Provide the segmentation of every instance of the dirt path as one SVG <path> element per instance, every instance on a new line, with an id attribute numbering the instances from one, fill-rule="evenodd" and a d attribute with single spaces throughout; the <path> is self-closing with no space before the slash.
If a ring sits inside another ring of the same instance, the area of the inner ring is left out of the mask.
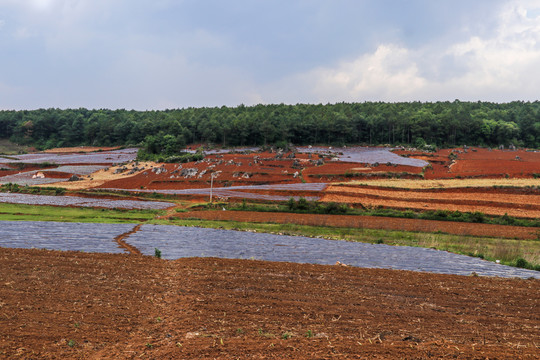
<path id="1" fill-rule="evenodd" d="M 248 359 L 338 359 L 361 358 L 387 359 L 408 358 L 472 358 L 537 359 L 539 355 L 540 321 L 540 285 L 538 280 L 527 280 L 469 277 L 373 269 L 206 258 L 165 261 L 151 257 L 12 249 L 0 249 L 0 358 L 157 359 Z"/>
<path id="2" fill-rule="evenodd" d="M 192 211 L 194 212 L 178 213 L 173 216 L 180 218 L 196 218 L 208 220 L 220 220 L 271 223 L 291 223 L 303 225 L 345 227 L 409 231 L 426 232 L 442 232 L 448 234 L 522 239 L 537 239 L 539 228 L 525 227 L 457 222 L 414 219 L 396 218 L 368 216 L 346 215 L 295 214 L 289 213 L 252 212 L 242 211 Z"/>
<path id="3" fill-rule="evenodd" d="M 115 238 L 115 240 L 121 248 L 125 249 L 126 250 L 132 255 L 142 255 L 140 251 L 135 247 L 131 245 L 124 241 L 126 238 L 135 233 L 139 230 L 142 225 L 143 224 L 138 224 L 130 231 L 120 235 Z"/>

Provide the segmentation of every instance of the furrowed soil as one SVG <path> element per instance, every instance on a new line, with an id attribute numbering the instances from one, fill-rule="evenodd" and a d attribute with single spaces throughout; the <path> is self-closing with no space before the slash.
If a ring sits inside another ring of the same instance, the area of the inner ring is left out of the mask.
<path id="1" fill-rule="evenodd" d="M 335 359 L 358 358 L 393 359 L 455 358 L 462 359 L 537 359 L 540 355 L 540 281 L 444 275 L 375 269 L 208 258 L 194 258 L 169 261 L 134 255 L 95 254 L 38 250 L 0 249 L 0 358 L 49 359 L 67 358 L 90 359 L 180 359 L 203 358 L 230 359 Z"/>
<path id="2" fill-rule="evenodd" d="M 193 211 L 174 214 L 174 217 L 188 219 L 219 220 L 264 223 L 293 224 L 318 226 L 360 228 L 425 232 L 431 233 L 440 232 L 449 234 L 517 239 L 537 239 L 539 229 L 535 227 L 529 227 L 485 224 L 415 219 L 370 216 L 348 215 L 295 214 L 291 213 L 263 212 L 237 211 Z"/>
<path id="3" fill-rule="evenodd" d="M 523 188 L 519 189 L 471 188 L 424 190 L 426 189 L 406 189 L 384 188 L 361 185 L 353 186 L 345 184 L 343 185 L 332 185 L 327 187 L 320 201 L 356 204 L 372 207 L 385 207 L 403 209 L 432 210 L 442 210 L 468 212 L 480 212 L 491 215 L 505 215 L 528 218 L 540 218 L 540 191 L 536 189 Z"/>

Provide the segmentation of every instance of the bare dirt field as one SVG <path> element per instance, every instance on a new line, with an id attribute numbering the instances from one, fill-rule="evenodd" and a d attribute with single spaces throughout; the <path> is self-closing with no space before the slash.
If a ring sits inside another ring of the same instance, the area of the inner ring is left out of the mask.
<path id="1" fill-rule="evenodd" d="M 78 147 L 70 147 L 56 148 L 45 150 L 42 152 L 49 153 L 55 153 L 59 154 L 66 153 L 84 153 L 88 152 L 105 151 L 109 151 L 119 149 L 119 147 L 106 147 L 84 146 L 80 146 Z"/>
<path id="2" fill-rule="evenodd" d="M 134 255 L 97 254 L 32 250 L 0 249 L 1 322 L 0 356 L 4 358 L 68 358 L 91 359 L 105 358 L 148 359 L 199 358 L 234 359 L 238 358 L 303 359 L 390 358 L 537 359 L 539 355 L 540 321 L 540 288 L 538 280 L 524 280 L 458 276 L 358 268 L 206 258 L 168 261 Z"/>
<path id="3" fill-rule="evenodd" d="M 434 190 L 384 188 L 359 185 L 355 186 L 345 185 L 331 185 L 326 188 L 320 201 L 356 204 L 371 207 L 379 206 L 393 208 L 425 210 L 442 210 L 468 212 L 480 212 L 492 215 L 502 215 L 507 214 L 511 216 L 531 218 L 540 218 L 540 190 L 527 188 L 521 189 L 491 188 L 476 188 L 432 189 Z"/>
<path id="4" fill-rule="evenodd" d="M 329 215 L 259 212 L 237 211 L 192 211 L 190 212 L 176 213 L 173 217 L 182 218 L 193 218 L 209 220 L 221 220 L 247 222 L 272 223 L 289 223 L 303 225 L 360 228 L 394 230 L 425 232 L 440 232 L 449 234 L 475 236 L 494 237 L 514 239 L 538 239 L 538 228 L 487 224 L 464 223 L 458 222 L 400 218 L 350 215 Z"/>
<path id="5" fill-rule="evenodd" d="M 505 178 L 498 179 L 477 178 L 473 179 L 427 179 L 423 180 L 397 179 L 356 180 L 346 182 L 349 185 L 364 185 L 405 189 L 414 189 L 463 188 L 489 188 L 504 187 L 508 188 L 527 187 L 540 187 L 540 179 L 535 179 L 531 178 L 527 179 Z M 341 184 L 346 184 L 343 181 Z"/>

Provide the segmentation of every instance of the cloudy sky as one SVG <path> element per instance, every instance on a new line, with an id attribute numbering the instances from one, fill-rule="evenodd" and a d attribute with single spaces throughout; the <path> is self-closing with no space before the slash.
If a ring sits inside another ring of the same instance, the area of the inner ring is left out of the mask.
<path id="1" fill-rule="evenodd" d="M 0 0 L 0 109 L 73 108 L 122 108 L 138 110 L 267 103 L 320 103 L 378 101 L 434 101 L 459 100 L 505 102 L 515 100 L 537 100 L 540 96 L 540 1 L 535 0 L 12 0 Z"/>

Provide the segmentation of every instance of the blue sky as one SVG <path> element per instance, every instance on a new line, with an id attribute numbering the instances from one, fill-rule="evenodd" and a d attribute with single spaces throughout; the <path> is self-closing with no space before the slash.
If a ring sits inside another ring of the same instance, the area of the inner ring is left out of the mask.
<path id="1" fill-rule="evenodd" d="M 0 109 L 71 108 L 123 108 L 136 110 L 266 103 L 320 103 L 378 101 L 447 101 L 459 100 L 505 102 L 515 100 L 538 100 L 540 90 L 540 2 L 532 0 L 273 0 L 0 0 Z"/>

